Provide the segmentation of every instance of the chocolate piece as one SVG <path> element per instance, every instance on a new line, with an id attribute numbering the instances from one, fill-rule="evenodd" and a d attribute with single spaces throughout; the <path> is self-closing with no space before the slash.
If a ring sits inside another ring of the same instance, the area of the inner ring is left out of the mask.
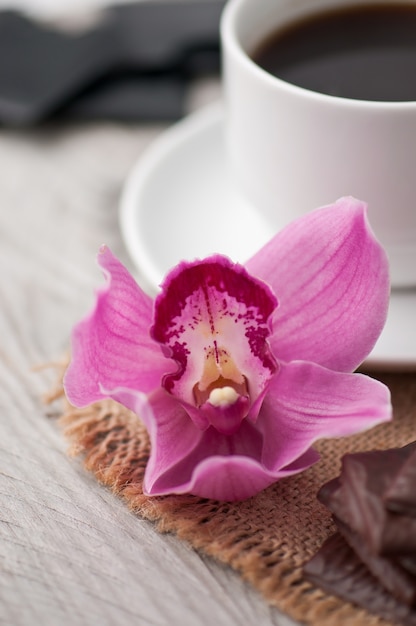
<path id="1" fill-rule="evenodd" d="M 340 532 L 343 537 L 359 558 L 366 566 L 371 574 L 378 580 L 381 585 L 399 601 L 407 605 L 414 607 L 416 606 L 416 577 L 410 573 L 398 562 L 393 559 L 380 556 L 372 553 L 358 534 L 353 532 L 346 524 L 335 518 L 335 521 Z"/>
<path id="2" fill-rule="evenodd" d="M 402 515 L 406 515 L 416 517 L 416 450 L 414 450 L 398 472 L 384 495 L 385 506 L 391 511 Z"/>
<path id="3" fill-rule="evenodd" d="M 402 556 L 398 557 L 398 560 L 403 568 L 413 575 L 416 576 L 416 556 L 414 555 L 410 555 L 408 556 Z"/>
<path id="4" fill-rule="evenodd" d="M 416 606 L 416 576 L 406 565 L 396 559 L 383 557 L 373 553 L 359 534 L 355 532 L 347 525 L 348 515 L 345 498 L 342 497 L 342 487 L 340 479 L 333 479 L 324 485 L 318 493 L 318 498 L 334 515 L 334 520 L 341 534 L 369 570 L 379 581 L 385 589 L 391 593 L 400 601 L 412 606 Z M 409 557 L 410 565 L 416 566 L 416 560 Z"/>
<path id="5" fill-rule="evenodd" d="M 416 553 L 416 519 L 392 513 L 385 509 L 383 497 L 394 476 L 416 447 L 416 442 L 403 448 L 346 455 L 343 459 L 343 465 L 341 477 L 342 488 L 337 492 L 339 497 L 345 498 L 345 505 L 348 517 L 345 521 L 352 529 L 362 536 L 373 552 L 388 555 L 392 555 Z"/>
<path id="6" fill-rule="evenodd" d="M 332 509 L 332 505 L 333 499 L 336 495 L 341 486 L 341 481 L 339 477 L 337 477 L 325 483 L 319 490 L 317 496 L 318 500 L 328 508 L 331 512 L 336 513 Z M 342 519 L 345 521 L 343 516 Z"/>
<path id="7" fill-rule="evenodd" d="M 405 604 L 401 603 L 388 593 L 372 575 L 339 533 L 337 533 L 328 539 L 317 553 L 304 567 L 303 572 L 305 578 L 315 585 L 334 595 L 351 602 L 375 614 L 405 626 L 416 626 L 416 611 Z"/>

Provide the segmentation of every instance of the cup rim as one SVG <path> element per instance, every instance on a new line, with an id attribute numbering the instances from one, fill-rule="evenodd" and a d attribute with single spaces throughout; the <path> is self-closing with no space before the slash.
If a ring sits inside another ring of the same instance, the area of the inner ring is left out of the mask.
<path id="1" fill-rule="evenodd" d="M 376 112 L 390 111 L 413 112 L 416 108 L 416 99 L 411 101 L 386 101 L 349 98 L 327 94 L 298 86 L 271 74 L 255 63 L 241 45 L 236 30 L 236 20 L 241 9 L 249 3 L 258 4 L 259 0 L 228 0 L 222 12 L 220 22 L 220 37 L 223 57 L 226 49 L 231 53 L 248 72 L 271 88 L 281 90 L 322 104 L 340 106 L 350 109 L 370 109 Z M 356 6 L 363 6 L 363 1 L 355 0 Z M 416 3 L 403 0 L 401 3 L 416 4 Z"/>

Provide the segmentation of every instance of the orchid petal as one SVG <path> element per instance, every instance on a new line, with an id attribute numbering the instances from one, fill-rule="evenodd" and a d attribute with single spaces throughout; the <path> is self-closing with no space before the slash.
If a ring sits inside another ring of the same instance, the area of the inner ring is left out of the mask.
<path id="1" fill-rule="evenodd" d="M 273 471 L 261 464 L 263 438 L 250 421 L 243 422 L 238 432 L 232 436 L 225 437 L 212 427 L 203 432 L 195 427 L 176 398 L 161 390 L 149 396 L 147 424 L 151 439 L 151 456 L 145 472 L 144 492 L 149 495 L 164 495 L 174 493 L 190 493 L 203 497 L 230 501 L 251 497 L 280 478 L 302 471 L 317 460 L 317 454 L 312 450 L 308 450 L 291 464 Z"/>
<path id="2" fill-rule="evenodd" d="M 304 455 L 289 466 L 277 470 L 271 471 L 258 461 L 250 458 L 241 456 L 221 457 L 212 456 L 196 466 L 191 480 L 185 487 L 188 492 L 201 497 L 227 501 L 244 500 L 256 495 L 280 479 L 300 473 L 315 463 L 319 457 L 314 450 L 307 450 Z"/>
<path id="3" fill-rule="evenodd" d="M 266 340 L 270 333 L 269 318 L 277 304 L 274 296 L 266 284 L 250 276 L 242 266 L 234 264 L 224 257 L 216 255 L 205 260 L 192 263 L 181 263 L 167 277 L 162 286 L 162 293 L 156 298 L 154 324 L 151 331 L 154 339 L 162 344 L 165 350 L 179 365 L 178 373 L 164 377 L 164 387 L 189 405 L 195 404 L 195 397 L 199 406 L 203 406 L 216 386 L 230 385 L 242 396 L 247 395 L 247 380 L 250 386 L 250 397 L 253 403 L 264 391 L 270 378 L 276 370 L 276 365 Z"/>
<path id="4" fill-rule="evenodd" d="M 145 421 L 151 441 L 151 454 L 146 469 L 144 483 L 144 492 L 152 493 L 152 486 L 160 476 L 170 471 L 177 476 L 177 480 L 181 480 L 181 469 L 175 469 L 181 465 L 186 465 L 186 459 L 192 456 L 192 452 L 199 444 L 203 436 L 203 432 L 195 426 L 178 400 L 163 389 L 159 389 L 149 396 L 147 409 L 145 411 Z"/>
<path id="5" fill-rule="evenodd" d="M 110 390 L 119 387 L 131 388 L 146 393 L 159 386 L 162 375 L 169 369 L 169 362 L 163 355 L 160 348 L 151 338 L 149 334 L 153 312 L 152 299 L 143 292 L 123 265 L 115 258 L 107 247 L 102 247 L 98 257 L 98 261 L 106 279 L 106 284 L 98 290 L 94 309 L 74 329 L 72 337 L 72 361 L 66 373 L 64 383 L 67 396 L 70 402 L 77 406 L 84 406 L 107 396 L 104 390 Z"/>
<path id="6" fill-rule="evenodd" d="M 187 465 L 188 472 L 193 469 L 191 476 L 187 481 L 183 475 L 183 482 L 175 480 L 182 475 L 174 471 L 168 472 L 153 483 L 146 493 L 151 496 L 160 495 L 189 493 L 196 496 L 225 501 L 239 501 L 254 496 L 280 479 L 302 472 L 316 462 L 319 456 L 312 448 L 288 467 L 275 471 L 271 471 L 266 468 L 256 459 L 246 456 L 208 456 L 193 467 Z"/>
<path id="7" fill-rule="evenodd" d="M 262 461 L 268 469 L 273 470 L 286 466 L 305 453 L 317 439 L 347 436 L 368 429 L 391 419 L 392 414 L 389 389 L 380 382 L 362 374 L 350 374 L 328 370 L 320 366 L 304 362 L 293 362 L 283 365 L 269 387 L 268 393 L 264 401 L 256 426 L 263 435 L 264 443 Z"/>
<path id="8" fill-rule="evenodd" d="M 189 490 L 185 486 L 190 481 L 196 465 L 213 454 L 227 457 L 235 453 L 255 458 L 261 456 L 261 438 L 255 431 L 250 422 L 244 422 L 235 437 L 225 437 L 212 427 L 204 431 L 196 427 L 178 400 L 173 396 L 161 389 L 149 395 L 147 413 L 147 426 L 151 440 L 151 455 L 146 470 L 144 485 L 145 492 L 152 495 L 170 493 L 184 493 Z"/>
<path id="9" fill-rule="evenodd" d="M 273 335 L 270 340 L 273 352 L 277 358 L 285 361 L 308 360 L 339 371 L 352 371 L 359 365 L 372 349 L 384 325 L 387 313 L 389 294 L 388 262 L 385 253 L 372 234 L 366 218 L 366 205 L 352 198 L 342 198 L 334 204 L 312 212 L 293 222 L 279 233 L 245 265 L 249 271 L 269 283 L 279 299 L 280 306 L 273 315 Z"/>
<path id="10" fill-rule="evenodd" d="M 237 501 L 252 497 L 278 480 L 279 476 L 268 471 L 257 461 L 248 457 L 231 456 L 227 457 L 217 457 L 213 456 L 203 461 L 196 467 L 191 480 L 182 487 L 184 493 L 188 492 L 201 497 L 224 501 Z"/>

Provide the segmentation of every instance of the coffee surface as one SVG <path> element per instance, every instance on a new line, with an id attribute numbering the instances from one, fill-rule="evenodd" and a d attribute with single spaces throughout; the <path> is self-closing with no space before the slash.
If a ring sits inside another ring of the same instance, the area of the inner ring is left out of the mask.
<path id="1" fill-rule="evenodd" d="M 377 101 L 416 101 L 416 4 L 376 5 L 368 6 L 364 5 L 322 13 L 291 24 L 273 33 L 260 44 L 252 55 L 253 60 L 266 71 L 290 83 L 311 90 L 339 97 Z"/>

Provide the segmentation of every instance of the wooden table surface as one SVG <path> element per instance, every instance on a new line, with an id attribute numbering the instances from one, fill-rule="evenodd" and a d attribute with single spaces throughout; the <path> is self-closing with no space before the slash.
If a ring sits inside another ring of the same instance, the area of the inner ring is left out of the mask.
<path id="1" fill-rule="evenodd" d="M 41 397 L 55 382 L 54 370 L 35 371 L 38 365 L 59 359 L 68 351 L 71 326 L 92 306 L 94 289 L 102 280 L 94 261 L 99 245 L 105 242 L 133 270 L 118 229 L 118 202 L 125 177 L 143 151 L 164 128 L 160 125 L 125 125 L 114 123 L 52 124 L 32 130 L 0 130 L 0 405 L 0 623 L 9 626 L 126 625 L 265 626 L 291 623 L 272 609 L 231 570 L 199 554 L 173 536 L 158 534 L 153 525 L 134 516 L 122 503 L 83 469 L 81 460 L 67 457 L 67 443 Z"/>

